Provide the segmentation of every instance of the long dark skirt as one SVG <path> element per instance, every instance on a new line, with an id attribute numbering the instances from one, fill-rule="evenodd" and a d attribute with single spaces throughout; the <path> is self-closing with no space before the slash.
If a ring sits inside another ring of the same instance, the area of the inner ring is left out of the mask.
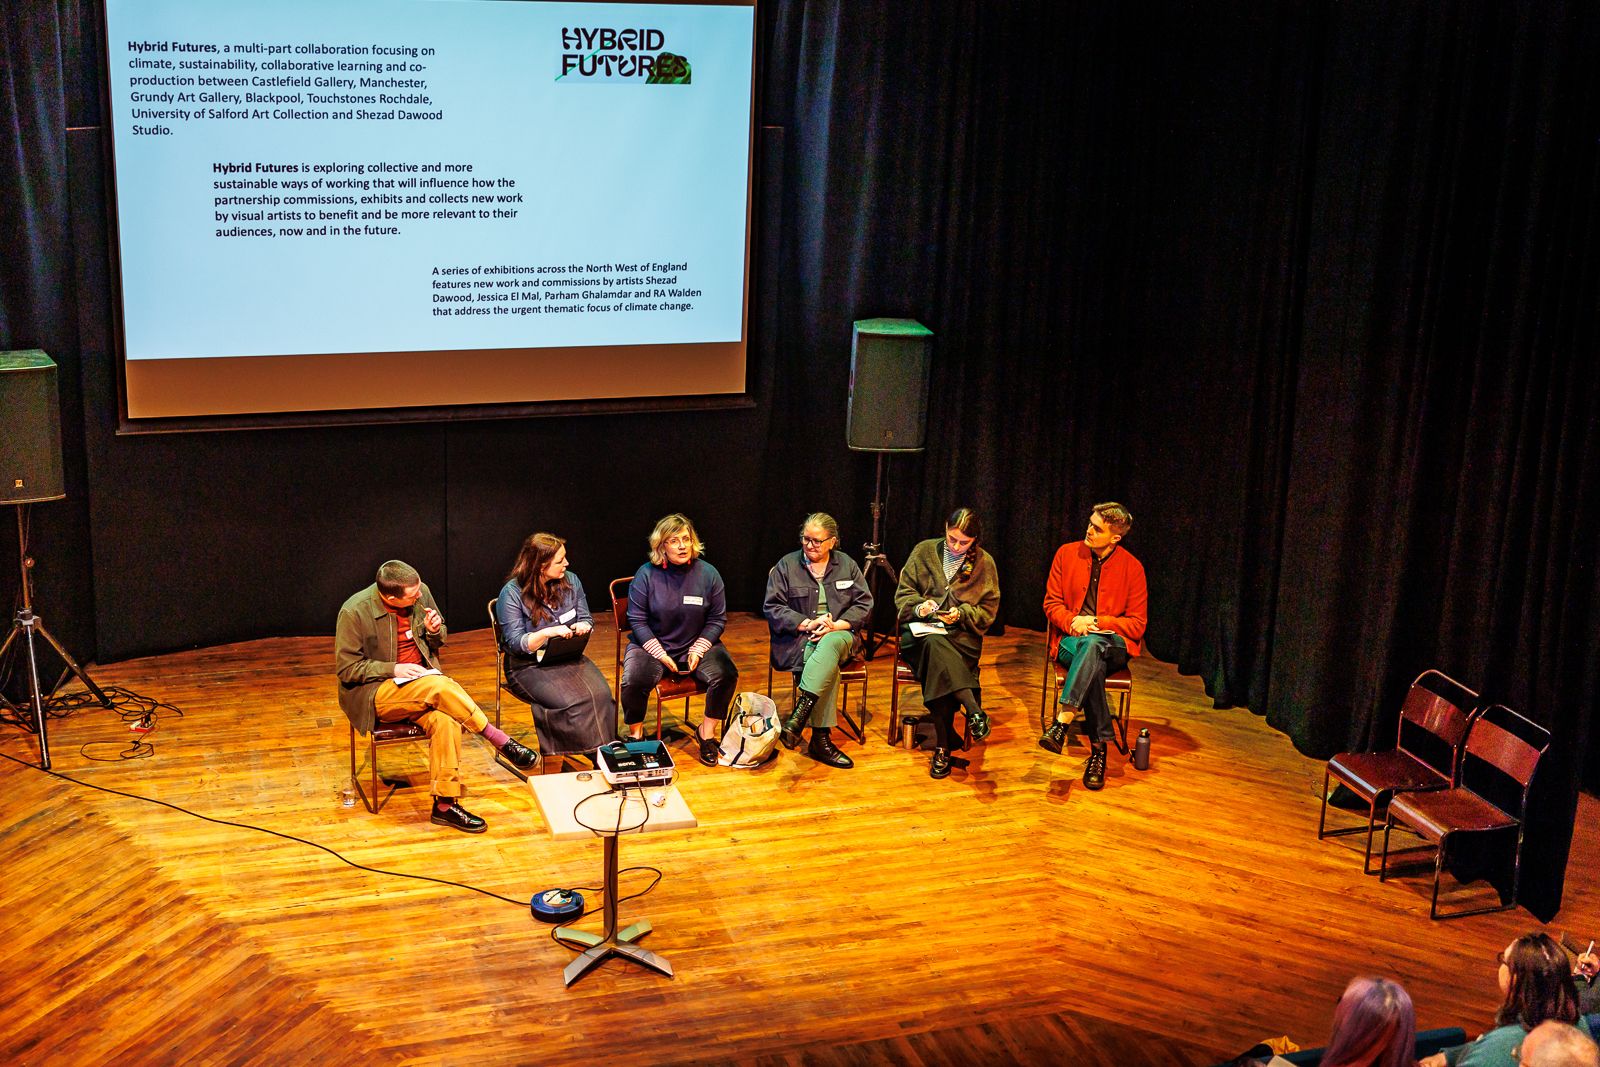
<path id="1" fill-rule="evenodd" d="M 612 693 L 600 669 L 585 656 L 576 660 L 545 667 L 530 665 L 512 667 L 508 672 L 507 683 L 512 693 L 532 705 L 532 715 L 541 753 L 545 755 L 590 752 L 615 738 L 616 732 L 616 709 Z"/>
<path id="2" fill-rule="evenodd" d="M 976 654 L 969 658 L 943 635 L 933 634 L 921 637 L 913 636 L 907 626 L 900 630 L 899 656 L 911 666 L 921 685 L 924 704 L 963 689 L 978 689 L 978 662 Z"/>

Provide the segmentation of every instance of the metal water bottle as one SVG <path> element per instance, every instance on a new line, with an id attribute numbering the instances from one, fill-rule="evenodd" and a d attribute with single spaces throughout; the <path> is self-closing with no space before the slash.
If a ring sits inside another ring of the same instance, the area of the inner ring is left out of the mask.
<path id="1" fill-rule="evenodd" d="M 1150 735 L 1147 728 L 1141 728 L 1135 743 L 1133 754 L 1133 765 L 1135 769 L 1142 771 L 1147 770 L 1149 766 L 1150 744 Z"/>

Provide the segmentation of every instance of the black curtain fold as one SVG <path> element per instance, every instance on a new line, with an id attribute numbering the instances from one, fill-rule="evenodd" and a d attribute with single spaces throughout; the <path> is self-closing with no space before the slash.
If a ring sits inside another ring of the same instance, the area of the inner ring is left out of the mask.
<path id="1" fill-rule="evenodd" d="M 927 452 L 893 459 L 886 548 L 897 560 L 958 502 L 979 507 L 1002 577 L 1006 620 L 1042 628 L 1042 584 L 1055 545 L 1078 536 L 1093 502 L 1120 498 L 1137 517 L 1128 544 L 1151 574 L 1151 651 L 1200 676 L 1217 706 L 1248 705 L 1312 757 L 1388 741 L 1405 684 L 1435 666 L 1553 730 L 1531 820 L 1524 900 L 1541 917 L 1558 908 L 1577 786 L 1600 784 L 1594 721 L 1600 676 L 1599 385 L 1596 378 L 1600 86 L 1588 71 L 1600 49 L 1600 11 L 1577 0 L 1491 6 L 1423 0 L 1254 5 L 1184 2 L 994 5 L 776 0 L 762 5 L 762 124 L 778 128 L 772 270 L 760 280 L 777 327 L 758 341 L 763 370 L 760 416 L 696 416 L 694 446 L 715 462 L 724 482 L 687 497 L 720 521 L 718 544 L 746 596 L 808 510 L 832 510 L 844 523 L 847 549 L 867 537 L 873 460 L 843 448 L 852 319 L 915 317 L 936 332 Z M 92 112 L 92 4 L 60 0 L 54 5 L 12 5 L 4 15 L 4 241 L 20 254 L 0 260 L 0 347 L 45 347 L 66 366 L 78 357 L 74 317 L 104 317 L 104 294 L 74 292 L 65 122 Z M 508 544 L 536 502 L 492 472 L 441 472 L 450 571 L 480 584 L 499 564 L 463 546 L 487 522 Z M 439 430 L 463 462 L 516 449 L 515 433 L 492 428 Z M 633 415 L 593 424 L 598 448 L 673 421 Z M 611 500 L 666 506 L 678 486 L 614 485 Z M 165 456 L 174 468 L 217 447 L 177 443 L 116 453 Z M 389 437 L 353 429 L 325 436 L 380 455 Z M 270 485 L 297 450 L 267 448 L 256 461 Z M 618 558 L 632 541 L 597 532 L 588 541 Z M 96 537 L 118 533 L 115 500 L 105 500 Z M 104 374 L 99 350 L 85 353 L 85 381 Z M 761 461 L 717 458 L 716 449 L 747 449 Z M 283 537 L 295 538 L 297 519 L 272 513 Z"/>
<path id="2" fill-rule="evenodd" d="M 92 655 L 95 638 L 91 582 L 86 577 L 90 546 L 85 470 L 72 218 L 67 181 L 68 127 L 95 112 L 84 106 L 82 51 L 86 36 L 79 11 L 16 3 L 0 13 L 0 350 L 41 349 L 57 363 L 66 500 L 29 506 L 27 520 L 35 610 L 54 636 L 81 658 Z M 16 522 L 9 506 L 0 520 L 0 600 L 7 625 L 20 598 Z M 0 677 L 0 688 L 14 698 L 26 691 L 23 671 Z M 43 435 L 47 428 L 6 420 L 0 431 L 8 435 Z M 47 650 L 41 656 L 41 670 L 49 671 L 55 659 Z"/>

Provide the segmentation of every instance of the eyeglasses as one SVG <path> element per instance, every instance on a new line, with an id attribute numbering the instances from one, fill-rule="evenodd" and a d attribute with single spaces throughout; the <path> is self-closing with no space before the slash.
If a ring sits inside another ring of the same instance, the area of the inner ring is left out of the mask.
<path id="1" fill-rule="evenodd" d="M 1504 950 L 1497 951 L 1494 958 L 1497 965 L 1504 966 L 1509 966 L 1509 963 L 1505 956 Z"/>
<path id="2" fill-rule="evenodd" d="M 820 539 L 813 538 L 802 534 L 801 541 L 804 546 L 814 548 L 823 546 L 834 539 L 832 535 L 826 536 Z"/>

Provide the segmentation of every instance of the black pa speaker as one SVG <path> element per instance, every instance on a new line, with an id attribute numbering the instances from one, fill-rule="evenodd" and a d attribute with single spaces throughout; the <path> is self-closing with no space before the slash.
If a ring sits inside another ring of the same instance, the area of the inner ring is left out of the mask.
<path id="1" fill-rule="evenodd" d="M 924 449 L 932 331 L 911 319 L 868 319 L 854 322 L 846 442 L 851 450 L 882 452 L 918 452 Z"/>
<path id="2" fill-rule="evenodd" d="M 0 352 L 0 424 L 5 430 L 0 436 L 0 504 L 22 504 L 62 499 L 65 495 L 56 364 L 41 350 Z"/>

